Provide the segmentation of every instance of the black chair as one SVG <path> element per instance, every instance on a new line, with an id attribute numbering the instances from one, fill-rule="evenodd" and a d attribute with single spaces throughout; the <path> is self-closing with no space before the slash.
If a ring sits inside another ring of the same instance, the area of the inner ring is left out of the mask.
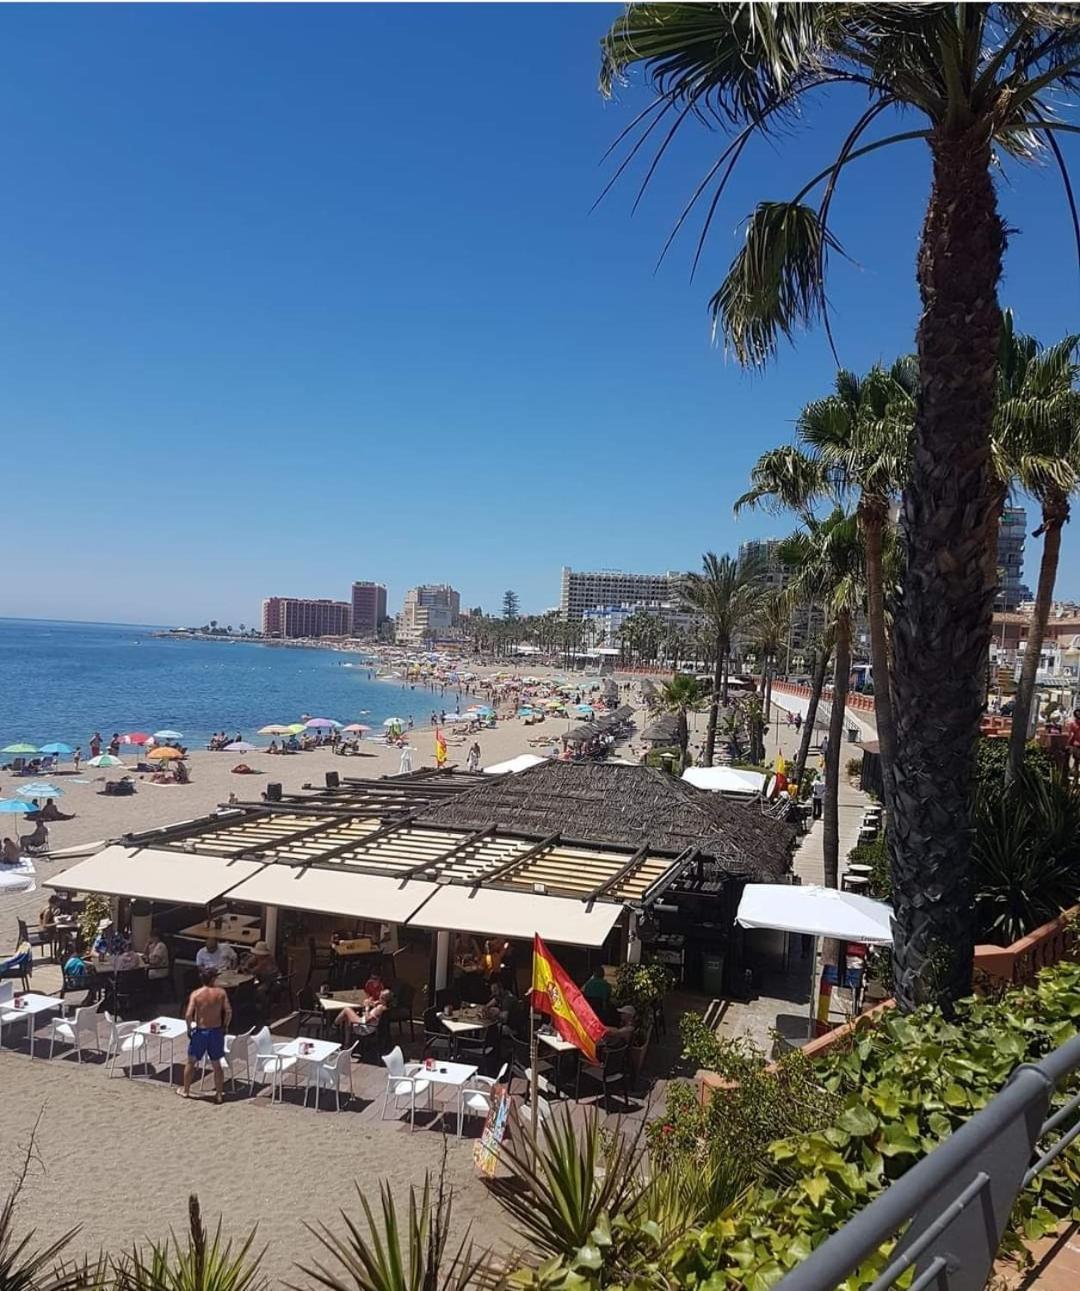
<path id="1" fill-rule="evenodd" d="M 415 1020 L 413 1014 L 415 998 L 415 989 L 410 983 L 400 982 L 396 989 L 394 1002 L 388 1014 L 388 1022 L 396 1022 L 398 1026 L 398 1032 L 399 1038 L 403 1033 L 403 1026 L 407 1022 L 410 1028 L 410 1040 L 415 1040 Z"/>
<path id="2" fill-rule="evenodd" d="M 357 1052 L 358 1060 L 363 1061 L 368 1060 L 376 1064 L 381 1061 L 381 1055 L 390 1051 L 391 1047 L 390 1028 L 391 1018 L 389 1009 L 379 1019 L 375 1030 L 359 1037 Z"/>
<path id="3" fill-rule="evenodd" d="M 606 1110 L 610 1110 L 611 1090 L 616 1088 L 620 1093 L 626 1110 L 630 1110 L 629 1088 L 628 1047 L 625 1042 L 604 1041 L 599 1050 L 599 1063 L 593 1064 L 583 1061 L 579 1062 L 575 1099 L 580 1098 L 581 1077 L 585 1076 L 600 1086 L 603 1096 Z"/>
<path id="4" fill-rule="evenodd" d="M 326 1035 L 332 1022 L 331 1013 L 321 1008 L 315 995 L 310 986 L 304 985 L 297 994 L 297 1007 L 296 1011 L 297 1025 L 296 1036 L 312 1034 L 314 1038 L 321 1038 Z"/>
<path id="5" fill-rule="evenodd" d="M 100 985 L 96 974 L 91 971 L 79 974 L 62 973 L 63 980 L 59 998 L 63 999 L 67 994 L 86 992 L 86 996 L 82 1003 L 74 1007 L 83 1007 L 96 1002 L 100 999 Z"/>
<path id="6" fill-rule="evenodd" d="M 530 1042 L 516 1037 L 511 1037 L 512 1054 L 509 1073 L 508 1089 L 512 1089 L 513 1080 L 517 1077 L 521 1079 L 528 1095 L 530 1084 L 529 1073 L 531 1062 Z M 541 1093 L 550 1094 L 553 1090 L 548 1078 L 552 1073 L 553 1069 L 550 1062 L 537 1058 L 538 1087 Z"/>
<path id="7" fill-rule="evenodd" d="M 456 1037 L 455 1059 L 476 1066 L 481 1074 L 491 1075 L 497 1070 L 499 1058 L 499 1027 L 493 1024 L 480 1033 L 465 1033 Z"/>
<path id="8" fill-rule="evenodd" d="M 38 927 L 31 930 L 23 919 L 17 918 L 19 944 L 28 943 L 32 951 L 34 947 L 48 948 L 51 955 L 54 941 L 54 934 L 52 929 L 48 927 L 44 928 Z"/>
<path id="9" fill-rule="evenodd" d="M 137 1011 L 139 1004 L 148 994 L 148 985 L 145 969 L 136 968 L 114 972 L 105 978 L 105 992 L 106 1010 L 121 1020 Z"/>
<path id="10" fill-rule="evenodd" d="M 424 1043 L 423 1053 L 425 1057 L 449 1060 L 452 1054 L 452 1037 L 443 1025 L 436 1008 L 432 1006 L 423 1013 Z"/>

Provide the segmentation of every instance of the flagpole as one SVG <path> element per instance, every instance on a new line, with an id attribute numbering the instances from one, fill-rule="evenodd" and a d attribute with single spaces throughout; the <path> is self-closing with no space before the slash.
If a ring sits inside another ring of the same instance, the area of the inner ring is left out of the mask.
<path id="1" fill-rule="evenodd" d="M 536 1011 L 532 1008 L 530 999 L 530 1121 L 532 1133 L 534 1156 L 537 1152 L 538 1139 L 537 1135 L 538 1107 L 538 1062 L 536 1028 Z"/>

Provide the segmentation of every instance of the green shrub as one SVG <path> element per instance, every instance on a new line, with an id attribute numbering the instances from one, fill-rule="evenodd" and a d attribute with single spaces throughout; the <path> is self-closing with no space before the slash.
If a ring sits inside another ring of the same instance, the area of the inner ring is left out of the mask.
<path id="1" fill-rule="evenodd" d="M 871 866 L 869 886 L 869 895 L 875 899 L 889 902 L 892 897 L 892 884 L 889 858 L 885 834 L 883 830 L 871 841 L 858 844 L 848 854 L 848 862 Z"/>
<path id="2" fill-rule="evenodd" d="M 863 765 L 863 761 L 861 757 L 852 757 L 847 760 L 845 769 L 847 777 L 852 780 L 857 780 L 861 777 Z"/>
<path id="3" fill-rule="evenodd" d="M 974 774 L 977 788 L 1003 787 L 1008 755 L 1008 739 L 991 739 L 983 737 L 977 742 Z M 1049 780 L 1053 770 L 1053 765 L 1046 751 L 1035 742 L 1030 742 L 1025 746 L 1024 767 Z"/>

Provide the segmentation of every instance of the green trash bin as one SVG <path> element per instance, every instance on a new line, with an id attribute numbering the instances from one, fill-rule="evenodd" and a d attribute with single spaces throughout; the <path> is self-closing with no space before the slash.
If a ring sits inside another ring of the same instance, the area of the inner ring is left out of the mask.
<path id="1" fill-rule="evenodd" d="M 702 958 L 702 986 L 705 993 L 714 997 L 719 997 L 723 995 L 723 987 L 725 956 L 721 953 L 705 953 Z"/>

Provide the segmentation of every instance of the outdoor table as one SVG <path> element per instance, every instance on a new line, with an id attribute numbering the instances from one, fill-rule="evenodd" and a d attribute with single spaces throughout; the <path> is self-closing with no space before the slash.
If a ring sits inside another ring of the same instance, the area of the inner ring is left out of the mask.
<path id="1" fill-rule="evenodd" d="M 572 1042 L 565 1040 L 557 1034 L 540 1031 L 536 1034 L 538 1039 L 555 1052 L 554 1067 L 556 1095 L 562 1096 L 561 1080 L 563 1063 L 568 1053 L 572 1052 L 579 1055 L 578 1059 L 580 1063 L 580 1050 Z"/>
<path id="2" fill-rule="evenodd" d="M 439 1019 L 442 1024 L 451 1034 L 455 1034 L 487 1029 L 494 1021 L 480 1016 L 471 1015 L 448 1018 L 445 1013 L 439 1013 Z"/>
<path id="3" fill-rule="evenodd" d="M 274 1051 L 278 1056 L 292 1057 L 304 1062 L 323 1063 L 339 1050 L 341 1046 L 338 1042 L 299 1037 L 281 1044 L 275 1044 Z M 308 1052 L 302 1052 L 301 1046 L 308 1046 Z"/>
<path id="4" fill-rule="evenodd" d="M 321 995 L 316 998 L 320 1008 L 327 1012 L 374 1002 L 363 989 L 337 991 L 332 995 Z"/>
<path id="5" fill-rule="evenodd" d="M 160 1064 L 163 1058 L 163 1047 L 165 1042 L 169 1042 L 170 1050 L 169 1068 L 170 1072 L 170 1084 L 172 1080 L 172 1069 L 175 1065 L 174 1046 L 176 1040 L 187 1036 L 187 1022 L 181 1019 L 161 1016 L 141 1025 L 137 1028 L 135 1034 L 141 1035 L 158 1042 L 158 1059 Z"/>
<path id="6" fill-rule="evenodd" d="M 254 981 L 254 975 L 234 970 L 221 970 L 215 980 L 215 984 L 229 991 L 245 985 Z"/>
<path id="7" fill-rule="evenodd" d="M 28 991 L 15 996 L 11 1005 L 0 1009 L 0 1030 L 3 1025 L 22 1020 L 26 1021 L 26 1033 L 31 1061 L 34 1056 L 34 1019 L 39 1015 L 52 1009 L 63 1009 L 63 1002 L 58 998 Z M 17 1008 L 16 1001 L 22 1001 Z"/>
<path id="8" fill-rule="evenodd" d="M 873 867 L 864 863 L 856 862 L 849 862 L 846 866 L 846 872 L 852 874 L 871 876 L 873 871 Z"/>
<path id="9" fill-rule="evenodd" d="M 180 931 L 177 936 L 186 939 L 204 941 L 212 937 L 222 942 L 235 943 L 251 946 L 261 939 L 261 930 L 257 922 L 252 925 L 229 925 L 219 929 L 210 928 L 204 924 L 193 925 Z"/>
<path id="10" fill-rule="evenodd" d="M 415 1073 L 418 1078 L 427 1080 L 433 1083 L 458 1088 L 457 1137 L 462 1137 L 465 1086 L 478 1074 L 478 1067 L 455 1062 L 443 1062 L 431 1060 L 432 1066 L 425 1064 Z"/>

